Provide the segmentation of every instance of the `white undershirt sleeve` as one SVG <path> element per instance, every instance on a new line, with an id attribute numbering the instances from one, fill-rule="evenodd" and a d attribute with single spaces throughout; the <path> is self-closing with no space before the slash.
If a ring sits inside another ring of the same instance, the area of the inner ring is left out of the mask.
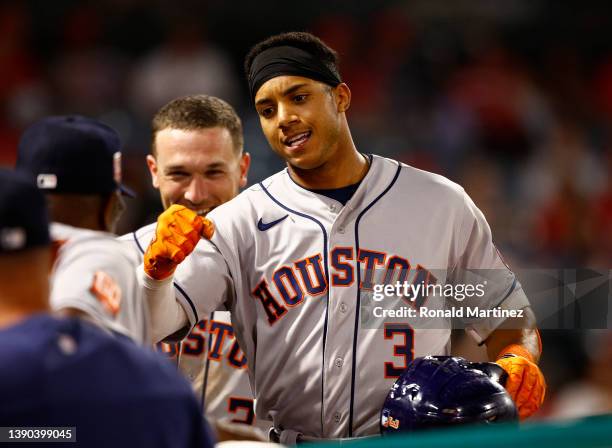
<path id="1" fill-rule="evenodd" d="M 189 325 L 189 321 L 186 313 L 181 304 L 176 300 L 173 285 L 173 276 L 163 280 L 156 280 L 147 275 L 144 271 L 142 263 L 138 269 L 138 278 L 139 282 L 143 288 L 143 298 L 148 304 L 150 312 L 152 337 L 154 342 L 157 342 Z"/>

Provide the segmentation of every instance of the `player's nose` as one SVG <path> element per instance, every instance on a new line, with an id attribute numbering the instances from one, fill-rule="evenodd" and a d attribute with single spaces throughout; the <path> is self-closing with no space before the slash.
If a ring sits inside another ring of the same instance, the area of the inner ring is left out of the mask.
<path id="1" fill-rule="evenodd" d="M 279 104 L 277 112 L 278 121 L 278 125 L 281 130 L 285 130 L 290 128 L 293 125 L 299 121 L 299 116 L 296 114 L 294 109 L 288 106 L 281 104 Z"/>
<path id="2" fill-rule="evenodd" d="M 191 203 L 196 204 L 200 203 L 205 202 L 208 197 L 209 193 L 208 189 L 206 185 L 206 181 L 200 176 L 193 176 L 184 194 L 184 198 Z"/>

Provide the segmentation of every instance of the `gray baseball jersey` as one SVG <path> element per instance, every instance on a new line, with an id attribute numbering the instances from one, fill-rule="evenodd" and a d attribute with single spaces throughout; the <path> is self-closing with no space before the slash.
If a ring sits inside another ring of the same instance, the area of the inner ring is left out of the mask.
<path id="1" fill-rule="evenodd" d="M 249 382 L 245 356 L 239 346 L 234 334 L 229 311 L 219 311 L 200 316 L 190 332 L 180 343 L 158 343 L 158 349 L 176 362 L 179 369 L 191 382 L 196 395 L 200 398 L 207 416 L 214 419 L 228 419 L 232 422 L 258 426 L 262 429 L 268 429 L 272 424 L 255 418 L 253 394 Z M 145 250 L 155 233 L 156 223 L 153 223 L 118 238 L 127 245 L 141 261 Z M 179 287 L 175 287 L 176 296 L 182 296 L 183 292 Z"/>
<path id="2" fill-rule="evenodd" d="M 371 297 L 375 284 L 389 283 L 397 272 L 418 276 L 437 270 L 437 283 L 460 282 L 460 268 L 500 270 L 504 275 L 503 285 L 478 300 L 480 308 L 523 308 L 529 304 L 520 286 L 495 249 L 487 221 L 461 187 L 440 176 L 380 157 L 371 155 L 371 167 L 347 205 L 298 186 L 284 170 L 241 193 L 238 197 L 209 213 L 217 228 L 211 241 L 202 240 L 175 272 L 174 281 L 184 292 L 177 298 L 192 324 L 219 307 L 231 310 L 235 333 L 249 361 L 249 374 L 257 400 L 257 414 L 272 420 L 278 429 L 296 431 L 309 436 L 331 438 L 378 434 L 380 409 L 392 384 L 413 357 L 449 354 L 450 318 L 431 328 L 414 328 L 410 319 L 374 328 L 363 325 L 362 303 Z M 157 282 L 142 275 L 146 293 L 153 307 L 172 296 L 169 281 Z M 471 319 L 466 325 L 475 339 L 484 340 L 505 318 Z"/>
<path id="3" fill-rule="evenodd" d="M 78 309 L 86 314 L 88 318 L 101 327 L 127 336 L 141 344 L 150 344 L 148 311 L 136 279 L 137 258 L 121 244 L 117 242 L 114 236 L 108 233 L 77 228 L 53 222 L 50 231 L 57 253 L 57 257 L 54 263 L 51 279 L 50 305 L 53 310 L 68 308 Z"/>

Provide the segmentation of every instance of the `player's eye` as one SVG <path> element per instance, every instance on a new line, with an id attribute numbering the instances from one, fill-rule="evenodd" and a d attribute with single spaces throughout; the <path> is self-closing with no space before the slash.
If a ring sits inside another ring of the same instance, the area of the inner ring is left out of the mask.
<path id="1" fill-rule="evenodd" d="M 293 97 L 293 101 L 296 103 L 303 103 L 306 99 L 308 95 L 304 94 L 298 94 Z"/>
<path id="2" fill-rule="evenodd" d="M 263 117 L 266 118 L 270 118 L 273 114 L 273 108 L 271 107 L 267 107 L 259 110 L 259 114 Z"/>
<path id="3" fill-rule="evenodd" d="M 181 180 L 186 178 L 187 176 L 188 178 L 188 173 L 180 171 L 173 171 L 167 173 L 166 176 L 173 180 Z"/>
<path id="4" fill-rule="evenodd" d="M 222 170 L 211 170 L 206 172 L 207 177 L 210 177 L 217 178 L 222 176 L 226 173 Z"/>

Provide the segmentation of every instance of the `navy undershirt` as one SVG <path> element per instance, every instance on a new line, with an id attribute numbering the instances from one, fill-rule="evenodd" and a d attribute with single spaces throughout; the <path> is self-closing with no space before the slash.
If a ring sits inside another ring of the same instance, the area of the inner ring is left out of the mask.
<path id="1" fill-rule="evenodd" d="M 360 185 L 361 181 L 357 182 L 357 183 L 343 187 L 334 189 L 310 189 L 309 191 L 326 196 L 339 202 L 344 206 L 352 197 Z"/>
<path id="2" fill-rule="evenodd" d="M 339 188 L 333 189 L 308 189 L 309 191 L 326 196 L 339 202 L 344 206 L 352 197 L 357 190 L 363 179 L 363 177 L 360 181 L 354 184 Z M 368 162 L 368 170 L 372 163 L 373 158 L 371 154 L 361 154 L 366 158 Z"/>

